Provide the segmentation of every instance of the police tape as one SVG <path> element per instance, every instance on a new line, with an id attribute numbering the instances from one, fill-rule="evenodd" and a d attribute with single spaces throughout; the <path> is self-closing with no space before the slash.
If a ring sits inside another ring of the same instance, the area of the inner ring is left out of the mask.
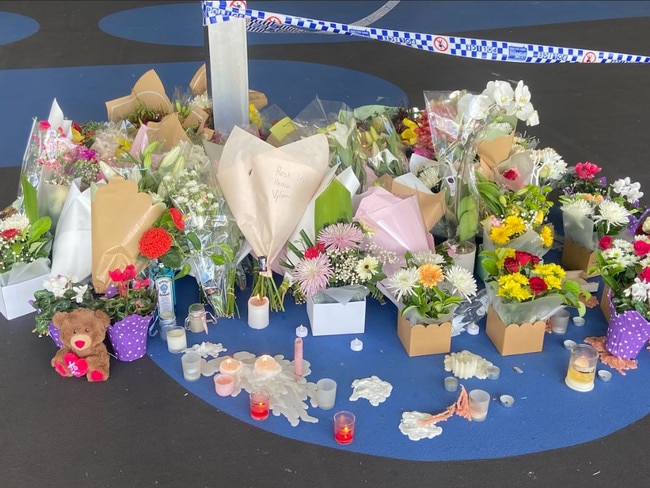
<path id="1" fill-rule="evenodd" d="M 650 56 L 601 51 L 579 48 L 561 47 L 440 35 L 391 30 L 310 19 L 246 8 L 244 1 L 202 1 L 203 25 L 209 25 L 237 18 L 247 19 L 247 32 L 256 33 L 273 33 L 296 34 L 315 33 L 347 35 L 377 40 L 436 53 L 461 57 L 494 61 L 525 63 L 622 63 L 631 64 L 650 63 Z"/>

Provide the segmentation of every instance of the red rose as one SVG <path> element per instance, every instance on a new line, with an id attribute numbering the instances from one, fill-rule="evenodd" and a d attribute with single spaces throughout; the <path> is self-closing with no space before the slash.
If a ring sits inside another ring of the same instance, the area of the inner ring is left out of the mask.
<path id="1" fill-rule="evenodd" d="M 529 285 L 531 290 L 535 295 L 539 295 L 544 292 L 549 288 L 546 283 L 542 278 L 538 277 L 531 277 L 529 280 Z"/>
<path id="2" fill-rule="evenodd" d="M 638 276 L 642 281 L 646 283 L 650 283 L 650 267 L 645 267 L 639 274 Z"/>
<path id="3" fill-rule="evenodd" d="M 185 229 L 183 217 L 182 213 L 177 209 L 175 208 L 170 208 L 169 213 L 176 228 L 181 231 Z"/>
<path id="4" fill-rule="evenodd" d="M 515 258 L 520 266 L 524 267 L 531 263 L 534 265 L 539 263 L 539 257 L 533 254 L 523 251 L 515 251 Z"/>
<path id="5" fill-rule="evenodd" d="M 504 267 L 507 271 L 511 273 L 515 273 L 519 272 L 520 268 L 519 264 L 515 258 L 509 257 L 504 260 Z"/>
<path id="6" fill-rule="evenodd" d="M 18 229 L 14 228 L 10 228 L 5 230 L 0 233 L 0 237 L 1 237 L 6 240 L 10 240 L 21 234 L 21 233 Z"/>
<path id="7" fill-rule="evenodd" d="M 517 170 L 512 168 L 507 170 L 501 175 L 506 179 L 512 181 L 516 180 L 519 176 L 519 174 Z"/>
<path id="8" fill-rule="evenodd" d="M 636 240 L 633 245 L 635 254 L 640 257 L 644 257 L 648 254 L 650 253 L 650 244 L 644 241 L 640 240 Z"/>
<path id="9" fill-rule="evenodd" d="M 169 251 L 172 245 L 172 238 L 166 230 L 158 227 L 154 227 L 147 230 L 142 236 L 139 243 L 139 250 L 142 255 L 150 259 L 157 259 Z M 131 279 L 135 277 L 135 268 L 134 270 Z"/>
<path id="10" fill-rule="evenodd" d="M 606 250 L 611 248 L 612 246 L 612 242 L 613 240 L 611 236 L 607 235 L 600 239 L 598 246 L 601 250 Z"/>

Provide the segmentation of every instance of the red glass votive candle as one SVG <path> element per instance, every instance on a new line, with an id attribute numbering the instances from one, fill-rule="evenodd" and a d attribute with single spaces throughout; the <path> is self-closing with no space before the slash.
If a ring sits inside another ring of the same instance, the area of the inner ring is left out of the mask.
<path id="1" fill-rule="evenodd" d="M 339 411 L 334 416 L 334 437 L 336 442 L 340 444 L 348 444 L 352 442 L 354 438 L 355 416 L 353 413 L 346 411 Z"/>
<path id="2" fill-rule="evenodd" d="M 251 417 L 255 420 L 264 420 L 269 417 L 270 407 L 270 396 L 268 392 L 263 390 L 253 391 L 250 395 L 250 411 Z"/>

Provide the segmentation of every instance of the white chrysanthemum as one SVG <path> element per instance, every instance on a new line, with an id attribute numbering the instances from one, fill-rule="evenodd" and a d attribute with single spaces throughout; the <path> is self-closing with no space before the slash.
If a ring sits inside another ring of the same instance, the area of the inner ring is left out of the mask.
<path id="1" fill-rule="evenodd" d="M 630 213 L 625 207 L 617 202 L 610 200 L 604 200 L 597 206 L 598 212 L 593 218 L 596 223 L 603 222 L 606 224 L 607 233 L 613 227 L 621 227 L 627 224 Z"/>
<path id="2" fill-rule="evenodd" d="M 463 267 L 457 265 L 453 265 L 445 271 L 445 277 L 451 285 L 453 289 L 452 292 L 457 293 L 466 299 L 476 295 L 477 291 L 477 283 L 472 273 Z"/>
<path id="3" fill-rule="evenodd" d="M 592 205 L 587 201 L 583 199 L 577 199 L 567 203 L 564 203 L 561 207 L 561 211 L 568 213 L 577 218 L 585 217 L 590 216 L 593 211 Z"/>
<path id="4" fill-rule="evenodd" d="M 423 168 L 418 174 L 418 178 L 427 188 L 432 189 L 437 185 L 441 178 L 437 167 L 430 165 Z"/>
<path id="5" fill-rule="evenodd" d="M 359 277 L 363 281 L 367 281 L 371 279 L 374 275 L 378 273 L 379 269 L 379 261 L 373 256 L 366 256 L 359 261 L 355 269 L 355 271 Z"/>
<path id="6" fill-rule="evenodd" d="M 537 150 L 535 156 L 541 167 L 540 172 L 540 178 L 555 181 L 559 180 L 567 171 L 567 164 L 557 152 L 552 148 L 548 147 L 540 150 Z"/>
<path id="7" fill-rule="evenodd" d="M 0 232 L 9 229 L 16 229 L 22 232 L 26 228 L 29 226 L 29 220 L 25 214 L 21 213 L 17 213 L 0 221 Z"/>
<path id="8" fill-rule="evenodd" d="M 445 263 L 445 260 L 443 256 L 439 254 L 432 251 L 418 251 L 413 253 L 412 254 L 412 261 L 416 266 L 420 266 L 424 264 L 434 264 L 441 265 Z"/>
<path id="9" fill-rule="evenodd" d="M 419 279 L 418 268 L 408 268 L 399 270 L 387 279 L 385 283 L 387 289 L 395 296 L 396 300 L 402 302 L 404 298 L 413 295 Z"/>

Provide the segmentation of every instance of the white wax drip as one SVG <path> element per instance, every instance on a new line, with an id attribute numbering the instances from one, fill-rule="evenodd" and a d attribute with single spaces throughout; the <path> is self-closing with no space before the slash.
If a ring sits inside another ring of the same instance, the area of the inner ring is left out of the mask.
<path id="1" fill-rule="evenodd" d="M 444 367 L 445 371 L 453 373 L 457 377 L 461 379 L 468 379 L 474 377 L 481 379 L 487 378 L 487 368 L 494 365 L 491 362 L 467 350 L 462 351 L 449 354 L 444 357 Z"/>
<path id="2" fill-rule="evenodd" d="M 204 358 L 211 356 L 215 358 L 219 356 L 219 353 L 223 352 L 228 350 L 220 343 L 216 343 L 218 344 L 207 342 L 202 342 L 200 345 L 196 344 L 184 350 L 184 352 L 188 352 L 193 351 L 197 352 Z"/>
<path id="3" fill-rule="evenodd" d="M 422 422 L 431 417 L 431 414 L 414 411 L 410 412 L 403 412 L 399 427 L 400 430 L 403 434 L 408 436 L 410 440 L 417 441 L 426 438 L 434 438 L 442 433 L 442 428 L 432 422 L 428 423 Z"/>
<path id="4" fill-rule="evenodd" d="M 360 398 L 368 399 L 371 405 L 376 406 L 385 401 L 390 395 L 393 388 L 391 384 L 373 375 L 369 378 L 357 379 L 352 382 L 353 393 L 349 399 L 351 401 L 355 401 Z"/>

